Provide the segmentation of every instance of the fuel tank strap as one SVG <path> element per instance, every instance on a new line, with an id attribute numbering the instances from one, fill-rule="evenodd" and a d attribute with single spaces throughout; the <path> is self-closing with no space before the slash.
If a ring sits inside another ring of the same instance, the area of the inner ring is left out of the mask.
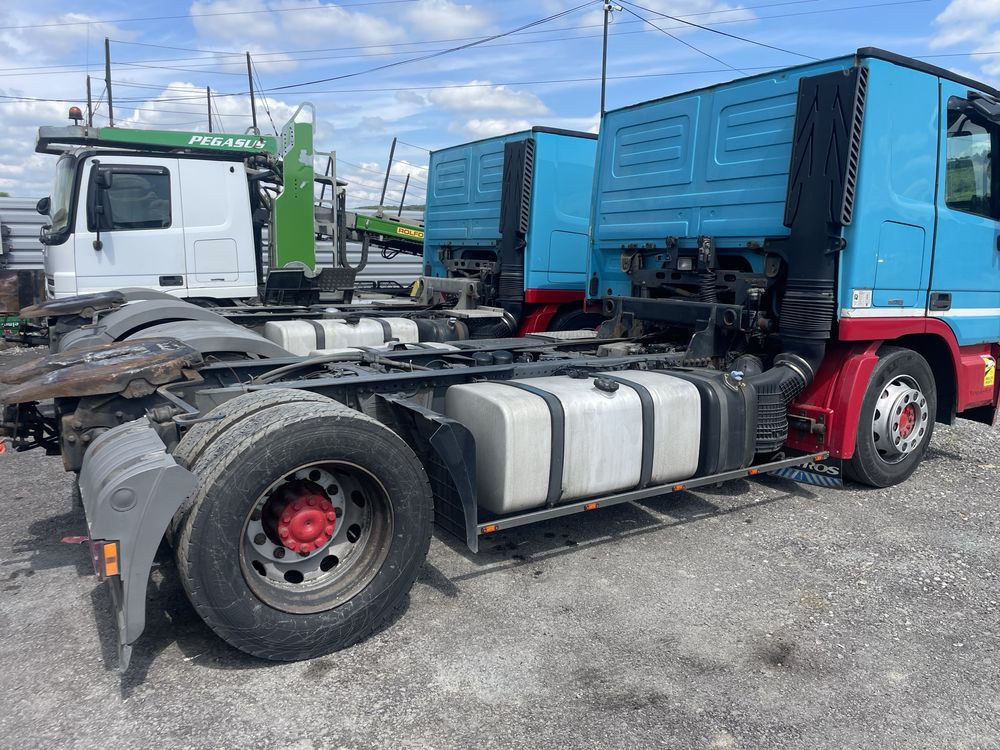
<path id="1" fill-rule="evenodd" d="M 600 377 L 628 387 L 635 391 L 639 397 L 641 405 L 642 435 L 642 450 L 641 467 L 639 489 L 646 488 L 651 480 L 653 464 L 655 433 L 655 408 L 651 393 L 644 385 L 630 381 L 624 378 L 605 373 L 601 373 Z"/>
<path id="2" fill-rule="evenodd" d="M 316 336 L 316 349 L 319 350 L 326 349 L 326 330 L 320 321 L 310 319 L 305 320 L 314 328 Z"/>
<path id="3" fill-rule="evenodd" d="M 372 319 L 380 325 L 383 331 L 384 342 L 388 343 L 392 341 L 396 341 L 397 339 L 393 334 L 390 324 L 385 320 L 379 317 L 375 317 L 370 319 Z"/>
<path id="4" fill-rule="evenodd" d="M 546 507 L 552 507 L 561 499 L 565 451 L 565 413 L 562 405 L 557 396 L 534 386 L 520 382 L 499 380 L 492 382 L 517 388 L 542 398 L 548 407 L 551 423 L 551 450 L 549 479 L 546 500 Z"/>

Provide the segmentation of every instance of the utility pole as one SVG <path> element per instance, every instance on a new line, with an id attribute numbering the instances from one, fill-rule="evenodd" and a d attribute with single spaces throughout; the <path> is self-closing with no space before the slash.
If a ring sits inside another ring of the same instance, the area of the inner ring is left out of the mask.
<path id="1" fill-rule="evenodd" d="M 247 50 L 246 56 L 248 80 L 249 86 L 250 104 L 252 112 L 252 128 L 254 133 L 259 135 L 255 102 L 254 85 L 250 53 Z"/>
<path id="2" fill-rule="evenodd" d="M 208 133 L 213 133 L 212 118 L 211 87 L 206 87 L 207 101 L 208 129 Z"/>
<path id="3" fill-rule="evenodd" d="M 377 214 L 380 218 L 382 216 L 385 197 L 391 169 L 393 163 L 395 147 L 398 139 L 394 137 L 391 144 L 390 152 L 384 180 L 378 207 Z"/>
<path id="4" fill-rule="evenodd" d="M 602 118 L 605 112 L 606 88 L 607 57 L 608 45 L 608 34 L 611 15 L 612 11 L 621 11 L 622 7 L 614 4 L 609 0 L 605 0 L 604 5 L 603 40 L 602 63 L 601 83 L 600 106 L 600 115 Z"/>
<path id="5" fill-rule="evenodd" d="M 110 128 L 114 126 L 113 103 L 112 93 L 111 70 L 110 45 L 109 37 L 104 39 L 105 53 L 105 76 L 108 110 L 109 124 Z"/>
<path id="6" fill-rule="evenodd" d="M 93 127 L 93 111 L 92 98 L 91 77 L 88 75 L 86 79 L 87 110 L 87 123 L 88 127 Z"/>

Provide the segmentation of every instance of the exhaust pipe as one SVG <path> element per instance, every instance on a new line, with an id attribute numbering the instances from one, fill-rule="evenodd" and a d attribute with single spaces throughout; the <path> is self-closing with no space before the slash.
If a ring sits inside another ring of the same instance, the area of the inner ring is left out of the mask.
<path id="1" fill-rule="evenodd" d="M 788 438 L 788 405 L 809 386 L 821 365 L 837 310 L 837 260 L 846 245 L 841 229 L 851 222 L 856 186 L 868 69 L 859 67 L 800 79 L 799 84 L 784 222 L 791 230 L 787 240 L 772 243 L 773 248 L 784 256 L 787 272 L 779 308 L 779 331 L 783 351 L 775 357 L 771 369 L 747 379 L 758 391 L 757 453 L 777 452 Z"/>

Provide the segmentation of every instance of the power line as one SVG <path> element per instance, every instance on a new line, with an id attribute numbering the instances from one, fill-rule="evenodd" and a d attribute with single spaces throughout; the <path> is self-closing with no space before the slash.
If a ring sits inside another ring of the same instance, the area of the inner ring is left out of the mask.
<path id="1" fill-rule="evenodd" d="M 733 66 L 721 59 L 703 50 L 656 25 L 650 20 L 639 15 L 627 7 L 623 7 L 623 10 L 674 40 L 684 45 L 698 53 L 715 61 L 734 71 L 745 73 L 747 72 Z"/>
<path id="2" fill-rule="evenodd" d="M 525 86 L 588 82 L 597 81 L 600 77 L 578 77 L 572 78 L 457 84 L 447 84 L 424 86 L 404 85 L 396 87 L 386 85 L 369 88 L 333 89 L 304 91 L 299 93 L 312 94 L 368 93 L 403 91 L 478 88 L 487 88 L 499 86 Z M 702 70 L 682 70 L 643 74 L 608 76 L 608 80 L 621 80 L 672 77 L 682 75 L 703 75 L 730 72 L 731 69 L 706 69 Z M 78 103 L 80 98 L 36 97 L 6 94 L 0 94 L 0 103 Z M 184 96 L 141 98 L 123 98 L 118 100 L 123 104 L 138 103 L 183 102 L 201 100 L 202 96 L 193 94 Z M 1000 50 L 944 53 L 926 55 L 910 55 L 915 59 L 929 59 L 959 57 L 975 57 L 1000 55 Z M 246 96 L 249 92 L 213 92 L 213 99 L 241 96 Z M 746 66 L 743 71 L 758 71 L 777 70 L 776 66 Z M 116 82 L 117 85 L 163 90 L 162 87 L 122 82 Z M 221 116 L 236 117 L 228 114 Z M 265 90 L 273 93 L 274 89 Z"/>
<path id="3" fill-rule="evenodd" d="M 600 80 L 599 76 L 535 80 L 503 81 L 486 83 L 448 84 L 421 86 L 405 85 L 396 87 L 390 86 L 382 86 L 367 88 L 346 88 L 303 91 L 299 93 L 309 94 L 374 93 L 381 92 L 439 90 L 446 89 L 487 88 L 498 86 L 526 86 L 592 82 Z M 614 75 L 607 76 L 608 80 L 628 80 L 725 73 L 731 73 L 732 69 L 679 70 L 640 74 Z M 0 104 L 25 102 L 32 103 L 79 103 L 79 98 L 45 98 L 0 94 Z M 161 102 L 175 102 L 201 100 L 203 96 L 197 95 L 190 96 L 138 99 L 133 98 L 118 100 L 124 103 L 136 102 L 153 104 Z M 942 57 L 1000 55 L 1000 50 L 988 51 L 910 56 L 916 59 L 932 59 Z M 744 71 L 767 71 L 781 69 L 775 66 L 745 66 Z M 213 93 L 213 100 L 225 97 L 246 96 L 248 92 L 232 93 Z M 236 117 L 240 116 L 226 114 L 225 117 Z"/>
<path id="4" fill-rule="evenodd" d="M 420 62 L 478 46 L 487 42 L 515 34 L 519 32 L 566 16 L 602 0 L 587 0 L 587 1 L 564 11 L 544 17 L 507 31 L 485 37 L 465 44 L 439 51 L 351 73 L 303 82 L 284 85 L 272 88 L 272 92 L 292 89 L 354 77 L 416 62 Z"/>
<path id="5" fill-rule="evenodd" d="M 189 72 L 202 74 L 209 73 L 213 75 L 243 76 L 243 73 L 223 71 L 210 71 L 203 69 L 157 65 L 149 65 L 137 63 L 121 61 L 115 61 L 115 66 L 124 66 L 134 68 L 157 70 L 169 70 L 181 72 Z"/>
<path id="6" fill-rule="evenodd" d="M 381 177 L 384 177 L 384 173 L 374 169 L 342 159 L 338 155 L 337 159 L 338 163 L 343 163 L 358 169 L 375 174 Z M 410 180 L 411 184 L 415 184 L 424 188 L 428 187 L 426 183 L 416 178 L 411 173 Z M 405 180 L 390 174 L 389 179 L 401 184 L 405 182 Z"/>
<path id="7" fill-rule="evenodd" d="M 259 14 L 268 13 L 282 13 L 371 6 L 412 3 L 420 0 L 368 0 L 370 1 L 348 4 L 342 3 L 326 5 L 314 3 L 300 7 L 236 11 L 225 11 L 202 13 L 190 13 L 183 15 L 177 15 L 146 17 L 137 17 L 113 19 L 97 19 L 81 21 L 71 21 L 7 26 L 4 30 L 17 30 L 37 28 L 47 28 L 73 26 L 111 24 L 185 19 L 193 18 Z"/>
<path id="8" fill-rule="evenodd" d="M 891 0 L 886 2 L 828 8 L 802 12 L 722 20 L 704 24 L 713 26 L 855 10 L 868 10 L 882 7 L 928 3 L 933 0 Z M 205 74 L 222 67 L 243 66 L 243 61 L 215 62 L 205 65 L 192 65 L 184 67 L 172 67 L 161 64 L 172 62 L 197 62 L 211 59 L 207 57 L 177 57 L 143 59 L 120 62 L 115 64 L 152 69 L 165 69 Z M 374 49 L 467 40 L 475 38 L 466 37 L 377 45 L 369 45 L 301 50 L 260 52 L 254 53 L 257 59 L 267 56 L 291 56 L 323 52 Z M 68 64 L 0 68 L 0 77 L 18 77 L 65 74 L 85 69 L 86 64 Z M 601 34 L 584 34 L 579 35 L 481 45 L 485 49 L 496 47 L 517 46 L 586 39 L 599 38 Z M 409 50 L 375 52 L 367 54 L 308 57 L 292 57 L 293 62 L 309 62 L 410 54 Z M 168 46 L 111 39 L 114 44 L 142 46 L 193 51 L 223 57 L 243 57 L 244 53 L 234 53 Z M 569 30 L 600 28 L 600 25 L 585 24 L 557 29 L 520 32 L 525 35 L 551 34 Z M 791 0 L 786 2 L 755 6 L 745 6 L 735 10 L 747 10 L 785 5 L 820 2 L 825 0 Z M 688 18 L 713 13 L 732 13 L 735 9 L 686 14 L 677 18 Z M 636 31 L 611 32 L 611 37 L 647 33 L 647 28 Z M 665 33 L 667 29 L 685 29 L 684 23 L 675 26 L 655 28 Z M 618 26 L 641 23 L 647 19 L 620 22 Z M 242 76 L 242 73 L 217 72 L 220 74 Z"/>
<path id="9" fill-rule="evenodd" d="M 812 60 L 817 60 L 818 58 L 747 38 L 736 35 L 693 22 L 684 20 L 680 17 L 668 15 L 624 0 L 619 0 L 637 9 L 693 27 L 758 46 L 800 57 Z"/>
<path id="10" fill-rule="evenodd" d="M 305 54 L 306 53 L 407 46 L 435 43 L 448 43 L 474 40 L 478 37 L 459 37 L 387 44 L 376 44 L 306 50 L 295 50 L 254 53 L 257 58 L 267 55 Z M 742 11 L 793 5 L 810 4 L 826 0 L 785 0 L 780 2 L 734 8 L 710 10 L 683 14 L 679 17 L 686 18 L 731 13 Z M 113 39 L 112 43 L 183 51 L 202 52 L 227 56 L 242 57 L 245 52 L 209 50 Z M 592 28 L 601 28 L 601 23 L 566 27 L 560 30 L 570 30 Z M 525 31 L 525 34 L 540 34 L 555 33 L 559 30 Z M 744 18 L 731 21 L 720 21 L 715 23 L 746 22 L 756 20 L 755 18 Z M 907 0 L 907 2 L 931 2 L 934 0 Z M 839 11 L 842 8 L 832 8 L 821 12 Z"/>
<path id="11" fill-rule="evenodd" d="M 431 150 L 425 147 L 403 141 L 397 138 L 397 143 L 403 145 L 411 147 L 423 151 L 430 153 Z"/>
<path id="12" fill-rule="evenodd" d="M 261 95 L 266 113 L 276 136 L 279 134 L 276 126 L 272 117 L 266 94 L 256 66 L 248 54 L 248 58 L 250 61 L 251 69 Z"/>

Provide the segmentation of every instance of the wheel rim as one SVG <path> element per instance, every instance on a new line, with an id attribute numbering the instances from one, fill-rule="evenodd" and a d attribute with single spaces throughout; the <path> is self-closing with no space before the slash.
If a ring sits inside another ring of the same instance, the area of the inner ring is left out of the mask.
<path id="1" fill-rule="evenodd" d="M 389 550 L 393 528 L 393 513 L 385 489 L 370 473 L 356 465 L 344 462 L 316 462 L 300 466 L 268 486 L 257 498 L 244 520 L 239 548 L 241 570 L 252 591 L 266 604 L 280 610 L 297 613 L 325 611 L 344 603 L 370 583 L 381 567 Z"/>
<path id="2" fill-rule="evenodd" d="M 917 450 L 924 440 L 929 426 L 929 417 L 926 399 L 915 380 L 911 376 L 902 375 L 897 377 L 884 386 L 876 402 L 872 427 L 872 435 L 875 447 L 881 459 L 887 463 L 898 463 Z"/>

